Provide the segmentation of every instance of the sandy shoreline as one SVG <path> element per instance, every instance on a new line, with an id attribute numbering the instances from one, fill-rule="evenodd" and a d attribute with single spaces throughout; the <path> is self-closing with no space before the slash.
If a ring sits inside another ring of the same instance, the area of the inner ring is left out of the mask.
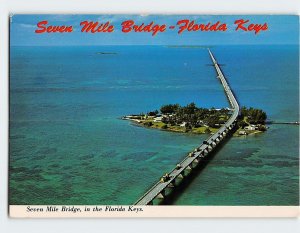
<path id="1" fill-rule="evenodd" d="M 159 127 L 151 126 L 147 126 L 143 124 L 142 124 L 141 120 L 126 118 L 122 118 L 122 120 L 126 120 L 131 122 L 131 125 L 138 127 L 146 128 L 149 129 L 153 129 L 170 132 L 175 133 L 187 134 L 202 135 L 204 134 L 209 135 L 213 135 L 214 133 L 196 132 L 191 131 L 185 132 L 184 128 L 181 129 L 183 130 L 177 130 L 169 128 L 165 129 Z M 235 137 L 252 136 L 258 134 L 260 134 L 264 132 L 262 131 L 258 131 L 250 132 L 246 135 L 240 135 L 236 133 L 237 131 L 235 132 L 231 135 Z"/>

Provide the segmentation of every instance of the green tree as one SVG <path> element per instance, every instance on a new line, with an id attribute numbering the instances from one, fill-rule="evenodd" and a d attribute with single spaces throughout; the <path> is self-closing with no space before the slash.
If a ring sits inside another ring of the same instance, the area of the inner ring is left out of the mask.
<path id="1" fill-rule="evenodd" d="M 160 109 L 161 113 L 164 114 L 172 114 L 176 112 L 180 106 L 177 104 L 169 104 L 167 105 L 163 105 Z"/>
<path id="2" fill-rule="evenodd" d="M 207 127 L 204 132 L 207 134 L 210 134 L 211 132 L 211 130 Z"/>
<path id="3" fill-rule="evenodd" d="M 162 127 L 162 129 L 167 129 L 168 127 L 167 123 L 166 125 L 165 123 Z"/>

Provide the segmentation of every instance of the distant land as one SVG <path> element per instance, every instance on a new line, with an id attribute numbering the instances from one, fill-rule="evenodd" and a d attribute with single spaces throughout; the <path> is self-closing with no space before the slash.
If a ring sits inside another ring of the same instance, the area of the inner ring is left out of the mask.
<path id="1" fill-rule="evenodd" d="M 114 52 L 96 52 L 96 54 L 103 55 L 115 55 L 118 53 Z"/>
<path id="2" fill-rule="evenodd" d="M 172 48 L 205 48 L 205 49 L 209 47 L 213 47 L 211 46 L 207 46 L 193 45 L 168 45 L 165 47 Z"/>

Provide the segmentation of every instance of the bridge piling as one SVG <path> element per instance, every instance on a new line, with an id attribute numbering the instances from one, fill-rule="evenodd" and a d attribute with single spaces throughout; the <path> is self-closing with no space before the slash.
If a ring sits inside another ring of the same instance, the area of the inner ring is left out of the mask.
<path id="1" fill-rule="evenodd" d="M 165 189 L 163 189 L 157 196 L 157 198 L 162 199 L 164 199 L 166 195 Z"/>
<path id="2" fill-rule="evenodd" d="M 158 182 L 139 199 L 134 205 L 152 205 L 155 198 L 166 198 L 166 187 L 175 187 L 176 179 L 184 179 L 189 176 L 194 168 L 192 163 L 196 163 L 196 167 L 200 165 L 203 159 L 204 165 L 209 160 L 204 160 L 212 151 L 216 150 L 217 145 L 221 144 L 227 136 L 231 135 L 233 130 L 236 126 L 237 119 L 239 115 L 240 109 L 239 105 L 228 84 L 218 64 L 210 50 L 208 49 L 214 67 L 217 73 L 217 76 L 223 86 L 224 91 L 233 111 L 232 114 L 228 120 L 216 133 L 212 135 L 197 148 L 194 151 L 190 153 L 181 161 L 180 166 L 177 166 L 168 174 L 171 180 Z M 189 173 L 185 174 L 185 171 Z"/>

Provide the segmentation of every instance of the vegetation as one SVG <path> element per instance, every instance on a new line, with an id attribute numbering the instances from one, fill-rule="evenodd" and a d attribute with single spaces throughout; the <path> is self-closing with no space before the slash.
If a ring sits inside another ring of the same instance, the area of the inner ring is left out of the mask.
<path id="1" fill-rule="evenodd" d="M 230 118 L 232 111 L 227 108 L 218 109 L 212 108 L 211 109 L 205 108 L 198 108 L 193 102 L 185 106 L 181 106 L 178 104 L 169 104 L 161 106 L 160 110 L 151 111 L 146 114 L 134 115 L 124 117 L 124 119 L 129 119 L 134 121 L 143 126 L 178 132 L 203 133 L 208 134 L 215 133 L 221 125 L 222 126 Z M 241 107 L 241 114 L 238 120 L 236 135 L 245 135 L 251 133 L 261 132 L 266 130 L 265 123 L 267 116 L 265 112 L 260 109 Z"/>
<path id="2" fill-rule="evenodd" d="M 167 105 L 163 105 L 160 110 L 163 115 L 162 122 L 166 124 L 170 124 L 171 126 L 184 124 L 184 127 L 189 131 L 193 129 L 193 128 L 197 128 L 202 126 L 206 126 L 215 128 L 219 128 L 220 124 L 224 124 L 228 118 L 230 114 L 228 109 L 223 109 L 217 110 L 213 108 L 211 109 L 204 108 L 200 108 L 196 107 L 195 103 L 190 103 L 185 106 L 181 106 L 178 104 L 171 105 L 171 104 Z"/>
<path id="3" fill-rule="evenodd" d="M 179 104 L 167 104 L 169 105 L 164 105 L 160 108 L 160 112 L 163 114 L 172 114 L 174 113 L 180 108 Z"/>
<path id="4" fill-rule="evenodd" d="M 244 105 L 241 109 L 241 114 L 242 118 L 246 118 L 248 123 L 253 124 L 265 124 L 267 117 L 266 113 L 260 109 L 255 109 L 251 107 L 247 109 Z"/>

